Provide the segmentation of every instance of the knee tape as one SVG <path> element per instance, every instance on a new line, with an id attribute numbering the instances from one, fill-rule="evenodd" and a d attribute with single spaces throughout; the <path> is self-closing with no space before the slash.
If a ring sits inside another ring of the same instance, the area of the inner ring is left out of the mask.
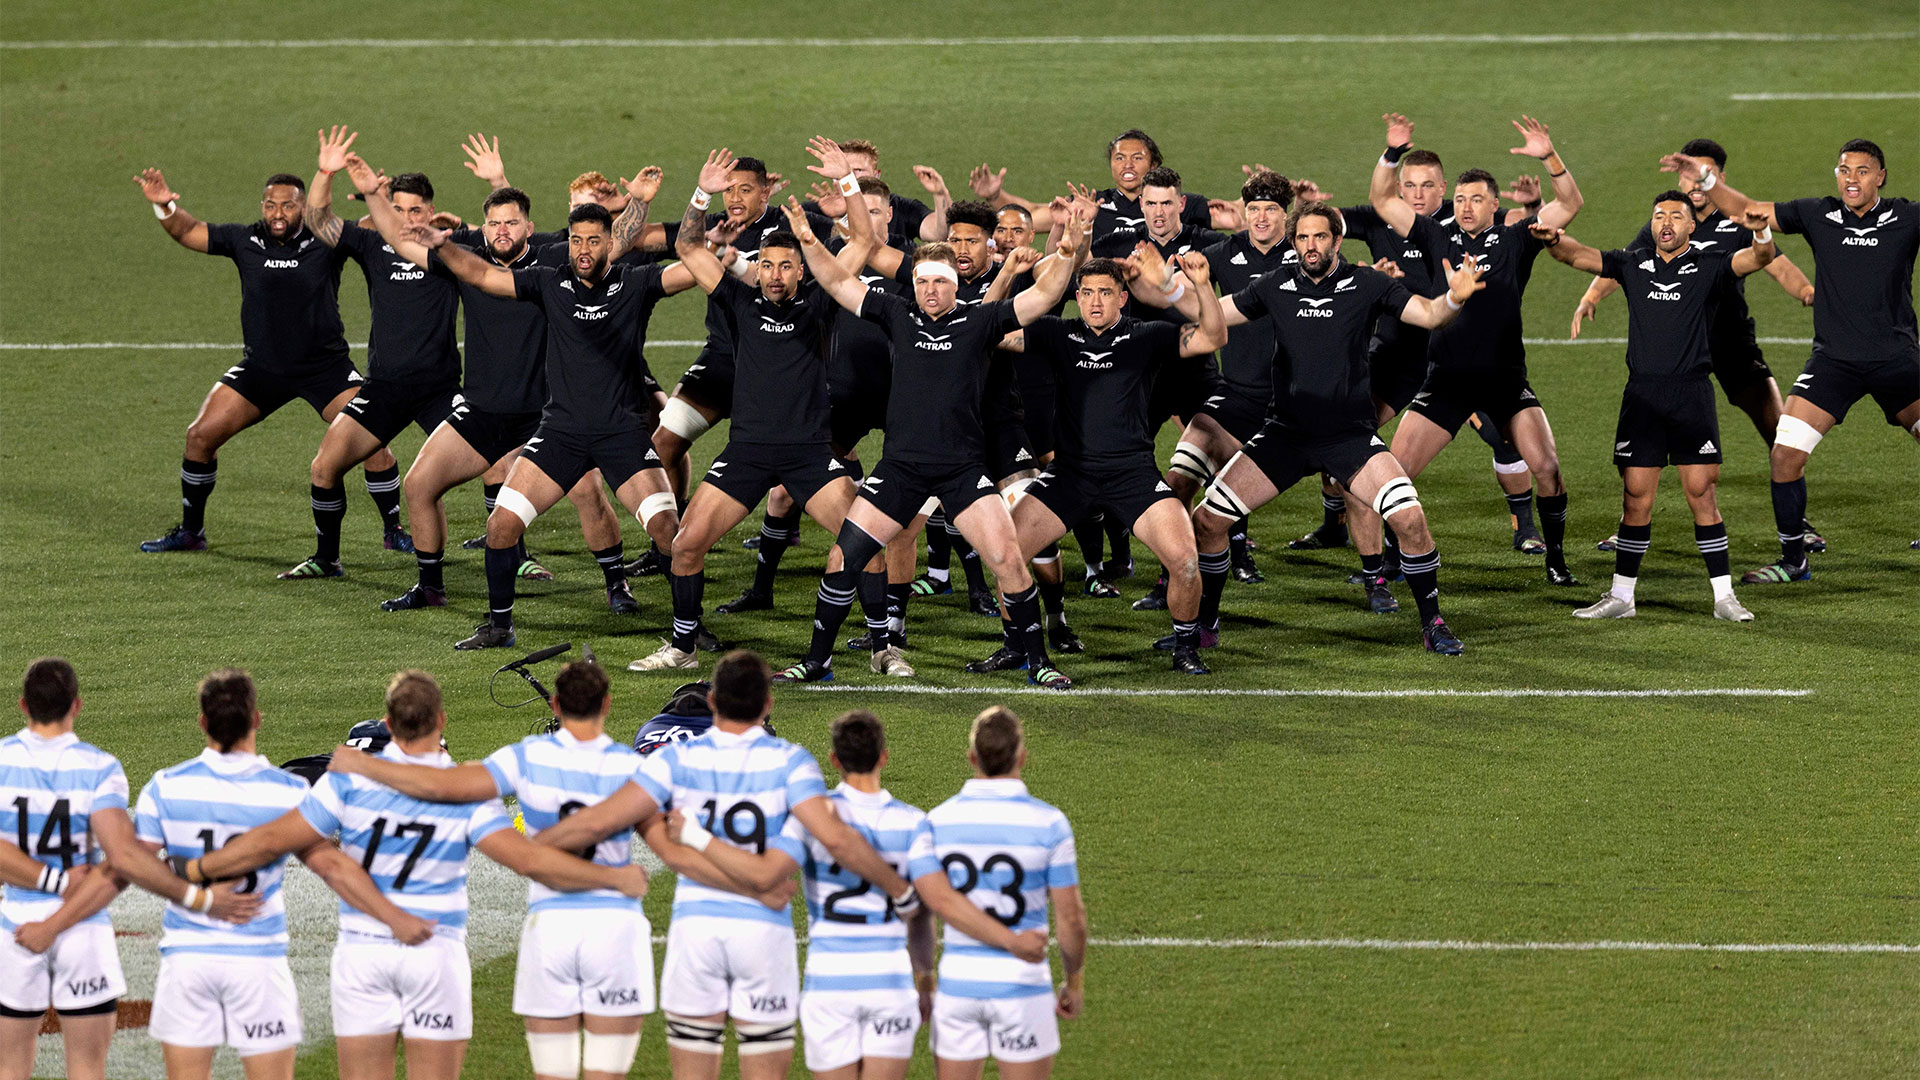
<path id="1" fill-rule="evenodd" d="M 1493 464 L 1493 471 L 1499 475 L 1519 475 L 1529 473 L 1529 468 L 1525 461 L 1503 462 L 1496 458 Z"/>
<path id="2" fill-rule="evenodd" d="M 695 441 L 712 426 L 693 406 L 678 397 L 670 398 L 661 411 L 659 424 L 689 442 Z"/>
<path id="3" fill-rule="evenodd" d="M 575 1078 L 579 1076 L 582 1061 L 580 1037 L 576 1032 L 542 1033 L 527 1032 L 526 1036 L 533 1071 L 537 1076 Z"/>
<path id="4" fill-rule="evenodd" d="M 1251 511 L 1240 497 L 1220 478 L 1216 477 L 1208 488 L 1202 506 L 1209 511 L 1230 521 L 1238 520 L 1249 516 Z"/>
<path id="5" fill-rule="evenodd" d="M 526 496 L 514 489 L 508 487 L 502 489 L 495 501 L 497 509 L 503 509 L 512 513 L 522 521 L 524 526 L 530 526 L 539 515 L 538 511 Z"/>
<path id="6" fill-rule="evenodd" d="M 1207 455 L 1196 445 L 1183 441 L 1177 443 L 1170 460 L 1170 470 L 1188 476 L 1204 487 L 1212 480 L 1216 472 L 1214 465 Z"/>
<path id="7" fill-rule="evenodd" d="M 670 1013 L 665 1015 L 668 1045 L 672 1048 L 696 1053 L 718 1056 L 723 1052 L 724 1024 L 680 1017 Z"/>
<path id="8" fill-rule="evenodd" d="M 1779 418 L 1776 430 L 1775 443 L 1810 454 L 1823 438 L 1823 434 L 1801 419 L 1788 415 L 1784 415 Z"/>
<path id="9" fill-rule="evenodd" d="M 635 515 L 637 520 L 645 527 L 660 513 L 676 509 L 676 501 L 672 491 L 662 491 L 649 495 L 642 499 Z"/>
<path id="10" fill-rule="evenodd" d="M 744 1023 L 736 1021 L 734 1026 L 738 1042 L 737 1053 L 742 1057 L 790 1051 L 795 1044 L 795 1024 L 790 1021 L 783 1023 Z"/>
<path id="11" fill-rule="evenodd" d="M 1372 504 L 1375 512 L 1385 521 L 1398 512 L 1420 507 L 1416 489 L 1410 480 L 1404 477 L 1395 477 L 1383 484 L 1376 494 Z"/>
<path id="12" fill-rule="evenodd" d="M 1031 476 L 1026 476 L 1011 482 L 1000 492 L 1010 511 L 1024 496 L 1036 478 Z"/>
<path id="13" fill-rule="evenodd" d="M 630 1069 L 637 1053 L 640 1037 L 638 1032 L 623 1034 L 598 1034 L 587 1030 L 583 1038 L 582 1064 L 585 1071 L 626 1075 Z"/>

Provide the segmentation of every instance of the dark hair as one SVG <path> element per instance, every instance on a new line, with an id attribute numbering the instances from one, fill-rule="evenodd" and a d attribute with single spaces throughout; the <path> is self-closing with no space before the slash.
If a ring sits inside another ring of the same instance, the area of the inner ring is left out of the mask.
<path id="1" fill-rule="evenodd" d="M 200 682 L 198 689 L 200 713 L 205 722 L 207 734 L 222 752 L 227 752 L 252 730 L 257 698 L 255 684 L 246 671 L 236 668 L 224 668 L 212 672 Z"/>
<path id="2" fill-rule="evenodd" d="M 50 723 L 61 719 L 69 712 L 78 696 L 77 676 L 73 667 L 67 660 L 57 657 L 43 657 L 32 662 L 26 670 L 23 682 L 22 695 L 30 721 L 41 723 Z"/>
<path id="3" fill-rule="evenodd" d="M 1012 711 L 1003 706 L 990 706 L 978 714 L 973 722 L 970 735 L 970 745 L 981 771 L 989 777 L 1006 776 L 1014 770 L 1023 741 L 1023 731 L 1021 721 Z"/>
<path id="4" fill-rule="evenodd" d="M 604 669 L 596 662 L 576 661 L 564 664 L 555 679 L 555 699 L 559 713 L 563 716 L 578 719 L 588 719 L 598 716 L 609 692 L 610 680 Z"/>
<path id="5" fill-rule="evenodd" d="M 782 227 L 766 235 L 761 242 L 760 251 L 763 252 L 770 248 L 781 248 L 793 250 L 797 254 L 801 252 L 801 244 L 796 234 L 786 228 Z"/>
<path id="6" fill-rule="evenodd" d="M 1415 149 L 1410 151 L 1401 158 L 1400 163 L 1401 168 L 1416 166 L 1432 167 L 1438 169 L 1443 169 L 1441 158 L 1436 152 L 1425 149 Z"/>
<path id="7" fill-rule="evenodd" d="M 753 722 L 766 709 L 771 693 L 771 671 L 763 658 L 749 650 L 735 650 L 722 658 L 715 666 L 712 677 L 712 694 L 716 718 Z"/>
<path id="8" fill-rule="evenodd" d="M 765 163 L 759 158 L 748 156 L 740 156 L 736 160 L 732 171 L 744 171 L 752 173 L 760 183 L 764 185 L 768 182 L 768 173 Z"/>
<path id="9" fill-rule="evenodd" d="M 1149 155 L 1150 167 L 1156 167 L 1162 164 L 1163 158 L 1157 143 L 1144 132 L 1136 128 L 1130 128 L 1116 136 L 1108 143 L 1109 158 L 1120 142 L 1132 140 L 1142 142 L 1146 147 Z"/>
<path id="10" fill-rule="evenodd" d="M 1875 159 L 1876 166 L 1882 170 L 1886 168 L 1884 155 L 1880 147 L 1871 140 L 1863 139 L 1850 139 L 1840 149 L 1839 154 L 1843 156 L 1849 153 L 1860 153 L 1869 155 Z"/>
<path id="11" fill-rule="evenodd" d="M 1268 201 L 1276 203 L 1284 210 L 1291 208 L 1294 196 L 1292 181 L 1284 176 L 1271 171 L 1263 170 L 1249 177 L 1241 189 L 1242 202 Z"/>
<path id="12" fill-rule="evenodd" d="M 1181 178 L 1179 173 L 1171 168 L 1157 164 L 1142 176 L 1142 186 L 1170 187 L 1178 191 L 1181 187 Z"/>
<path id="13" fill-rule="evenodd" d="M 1661 203 L 1670 202 L 1676 202 L 1686 204 L 1690 208 L 1692 204 L 1688 197 L 1677 189 L 1669 189 L 1653 197 L 1652 204 L 1656 206 Z"/>
<path id="14" fill-rule="evenodd" d="M 385 697 L 385 708 L 389 729 L 395 739 L 413 739 L 432 733 L 443 706 L 441 690 L 431 675 L 421 670 L 409 669 L 397 673 L 389 682 Z"/>
<path id="15" fill-rule="evenodd" d="M 523 214 L 530 214 L 531 208 L 530 196 L 519 188 L 509 186 L 492 191 L 482 202 L 482 217 L 493 208 L 511 203 L 517 205 Z"/>
<path id="16" fill-rule="evenodd" d="M 1032 212 L 1026 207 L 1017 203 L 1010 203 L 996 208 L 995 212 L 997 225 L 997 216 L 1008 211 L 1013 211 L 1027 219 L 1030 225 L 1033 218 Z"/>
<path id="17" fill-rule="evenodd" d="M 1694 157 L 1705 157 L 1711 159 L 1718 168 L 1724 170 L 1727 159 L 1727 154 L 1724 148 L 1714 140 L 1701 138 L 1688 141 L 1679 151 L 1683 155 Z"/>
<path id="18" fill-rule="evenodd" d="M 1117 260 L 1106 258 L 1092 258 L 1082 265 L 1075 277 L 1075 288 L 1079 288 L 1088 276 L 1107 276 L 1113 278 L 1120 286 L 1123 292 L 1126 290 L 1126 280 L 1124 268 Z"/>
<path id="19" fill-rule="evenodd" d="M 836 718 L 830 728 L 832 751 L 844 773 L 869 774 L 878 767 L 881 753 L 885 750 L 885 738 L 881 722 L 872 712 L 865 710 L 852 710 Z"/>
<path id="20" fill-rule="evenodd" d="M 598 224 L 611 236 L 613 219 L 610 212 L 598 203 L 588 202 L 575 207 L 570 211 L 567 219 L 569 227 L 575 224 L 591 222 Z"/>
<path id="21" fill-rule="evenodd" d="M 891 194 L 891 189 L 883 180 L 876 176 L 874 177 L 861 177 L 858 182 L 861 194 L 871 196 L 877 196 L 883 199 L 889 198 Z"/>
<path id="22" fill-rule="evenodd" d="M 415 195 L 428 202 L 432 202 L 434 197 L 433 186 L 425 174 L 417 172 L 400 173 L 392 179 L 390 190 L 394 194 L 403 193 Z"/>
<path id="23" fill-rule="evenodd" d="M 1498 180 L 1489 172 L 1483 169 L 1474 168 L 1466 170 L 1458 175 L 1455 182 L 1456 193 L 1460 186 L 1471 183 L 1484 183 L 1492 194 L 1497 196 L 1501 190 Z"/>
<path id="24" fill-rule="evenodd" d="M 956 224 L 963 224 L 975 226 L 985 235 L 991 235 L 997 223 L 997 210 L 985 201 L 968 200 L 952 203 L 948 209 L 947 219 L 950 227 Z"/>
<path id="25" fill-rule="evenodd" d="M 1344 221 L 1338 210 L 1327 201 L 1317 200 L 1298 205 L 1290 213 L 1287 221 L 1286 238 L 1290 241 L 1296 233 L 1300 220 L 1309 216 L 1321 216 L 1329 222 L 1331 232 L 1337 241 L 1344 237 Z"/>
<path id="26" fill-rule="evenodd" d="M 277 173 L 268 177 L 263 186 L 263 190 L 275 186 L 291 186 L 304 194 L 306 190 L 306 182 L 297 175 L 285 173 Z"/>

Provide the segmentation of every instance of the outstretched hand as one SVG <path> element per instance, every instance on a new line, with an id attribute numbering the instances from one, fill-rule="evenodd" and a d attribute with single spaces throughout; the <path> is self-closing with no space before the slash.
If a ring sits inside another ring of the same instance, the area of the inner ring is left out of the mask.
<path id="1" fill-rule="evenodd" d="M 1484 270 L 1475 256 L 1467 255 L 1457 269 L 1449 262 L 1443 262 L 1443 266 L 1446 270 L 1449 287 L 1449 294 L 1456 302 L 1463 303 L 1475 293 L 1485 288 L 1487 284 L 1480 278 Z"/>
<path id="2" fill-rule="evenodd" d="M 1244 208 L 1242 202 L 1217 199 L 1208 199 L 1209 213 L 1221 231 L 1234 232 L 1246 227 L 1244 216 Z"/>
<path id="3" fill-rule="evenodd" d="M 1597 310 L 1593 302 L 1583 297 L 1576 307 L 1572 320 L 1569 340 L 1578 340 L 1583 326 L 1583 321 L 1590 321 L 1594 320 Z"/>
<path id="4" fill-rule="evenodd" d="M 935 169 L 929 166 L 915 165 L 911 167 L 915 176 L 922 184 L 926 190 L 937 197 L 949 197 L 949 189 L 941 174 Z"/>
<path id="5" fill-rule="evenodd" d="M 1543 224 L 1536 219 L 1529 222 L 1528 231 L 1531 236 L 1549 246 L 1554 245 L 1564 234 L 1564 229 Z"/>
<path id="6" fill-rule="evenodd" d="M 345 168 L 356 190 L 363 195 L 372 195 L 379 191 L 383 185 L 383 177 L 367 162 L 357 154 L 349 152 L 345 159 Z"/>
<path id="7" fill-rule="evenodd" d="M 1395 279 L 1405 278 L 1404 272 L 1393 259 L 1383 257 L 1371 264 L 1373 269 Z"/>
<path id="8" fill-rule="evenodd" d="M 1295 206 L 1308 202 L 1321 201 L 1331 201 L 1330 195 L 1309 179 L 1302 178 L 1292 181 Z"/>
<path id="9" fill-rule="evenodd" d="M 804 210 L 798 200 L 790 196 L 780 207 L 788 222 L 790 229 L 802 244 L 818 243 L 818 239 L 813 230 Z"/>
<path id="10" fill-rule="evenodd" d="M 1523 145 L 1510 149 L 1511 154 L 1528 156 L 1544 160 L 1555 152 L 1548 128 L 1545 124 L 1530 116 L 1523 116 L 1521 120 L 1513 122 L 1513 126 L 1520 132 L 1523 138 Z"/>
<path id="11" fill-rule="evenodd" d="M 178 195 L 170 187 L 159 169 L 150 167 L 143 170 L 132 179 L 141 187 L 143 196 L 150 202 L 156 205 L 164 205 L 169 202 L 177 201 Z"/>
<path id="12" fill-rule="evenodd" d="M 977 198 L 991 202 L 1001 193 L 1004 185 L 1004 179 L 1007 171 L 1004 167 L 996 171 L 992 170 L 985 162 L 971 170 L 969 176 L 969 185 Z"/>
<path id="13" fill-rule="evenodd" d="M 1749 203 L 1742 216 L 1741 225 L 1751 232 L 1758 233 L 1770 227 L 1770 214 Z"/>
<path id="14" fill-rule="evenodd" d="M 1030 247 L 1022 247 L 1011 250 L 1004 256 L 1002 264 L 1004 271 L 1017 274 L 1029 271 L 1044 257 L 1038 250 Z"/>
<path id="15" fill-rule="evenodd" d="M 700 170 L 696 181 L 699 188 L 711 194 L 716 194 L 726 188 L 737 161 L 727 148 L 723 147 L 710 152 Z"/>
<path id="16" fill-rule="evenodd" d="M 464 164 L 477 178 L 492 185 L 505 185 L 506 178 L 497 135 L 490 141 L 482 133 L 475 133 L 468 136 L 462 148 L 468 159 Z"/>
<path id="17" fill-rule="evenodd" d="M 320 129 L 319 134 L 319 148 L 317 166 L 319 171 L 330 174 L 338 172 L 345 168 L 347 152 L 357 138 L 357 132 L 349 133 L 344 125 L 336 125 L 329 129 Z"/>
<path id="18" fill-rule="evenodd" d="M 636 199 L 644 204 L 650 204 L 656 196 L 664 179 L 664 172 L 659 166 L 650 165 L 642 168 L 631 181 L 620 177 L 620 185 L 631 199 Z"/>
<path id="19" fill-rule="evenodd" d="M 805 166 L 808 170 L 829 179 L 836 180 L 849 175 L 854 171 L 846 155 L 836 141 L 820 136 L 816 136 L 810 139 L 806 148 L 809 154 L 818 159 L 819 164 Z"/>
<path id="20" fill-rule="evenodd" d="M 1139 241 L 1129 258 L 1141 277 L 1146 283 L 1164 290 L 1171 271 L 1165 259 L 1156 247 L 1147 241 Z"/>
<path id="21" fill-rule="evenodd" d="M 1505 198 L 1523 206 L 1529 206 L 1540 202 L 1542 189 L 1539 177 L 1529 174 L 1523 174 L 1515 178 L 1508 190 L 1503 193 Z"/>
<path id="22" fill-rule="evenodd" d="M 1675 173 L 1682 179 L 1695 183 L 1702 179 L 1702 171 L 1700 165 L 1694 158 L 1678 153 L 1664 155 L 1660 160 L 1660 171 L 1670 173 Z"/>
<path id="23" fill-rule="evenodd" d="M 846 199 L 839 192 L 836 186 L 823 181 L 817 181 L 810 185 L 808 193 L 822 214 L 830 218 L 838 218 L 846 214 Z"/>
<path id="24" fill-rule="evenodd" d="M 1386 140 L 1389 147 L 1405 146 L 1412 143 L 1414 124 L 1406 115 L 1395 112 L 1391 112 L 1381 116 L 1387 127 Z"/>
<path id="25" fill-rule="evenodd" d="M 1205 255 L 1199 252 L 1188 252 L 1176 256 L 1175 260 L 1190 282 L 1199 287 L 1206 287 L 1210 282 L 1210 264 Z"/>

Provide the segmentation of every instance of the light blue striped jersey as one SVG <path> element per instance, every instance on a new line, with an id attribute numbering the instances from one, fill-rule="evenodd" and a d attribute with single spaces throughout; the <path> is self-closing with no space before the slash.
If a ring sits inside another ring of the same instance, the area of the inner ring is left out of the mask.
<path id="1" fill-rule="evenodd" d="M 163 855 L 202 857 L 249 830 L 269 823 L 298 806 L 307 794 L 307 783 L 258 755 L 221 752 L 208 748 L 195 758 L 155 774 L 139 794 L 136 810 L 136 827 L 140 840 L 163 845 Z M 288 934 L 282 886 L 287 856 L 281 856 L 247 875 L 239 891 L 258 894 L 263 902 L 255 918 L 238 926 L 170 903 L 163 914 L 160 953 L 191 952 L 243 956 L 285 957 Z"/>
<path id="2" fill-rule="evenodd" d="M 535 836 L 569 814 L 601 802 L 635 777 L 642 759 L 631 748 L 602 734 L 584 743 L 563 728 L 551 733 L 532 736 L 493 752 L 484 762 L 501 796 L 512 794 L 518 799 L 528 835 Z M 572 907 L 640 909 L 640 901 L 610 889 L 559 893 L 536 881 L 529 884 L 529 907 L 533 911 Z M 602 866 L 620 867 L 631 863 L 633 832 L 624 828 L 598 844 L 591 852 L 579 851 L 573 853 Z"/>
<path id="3" fill-rule="evenodd" d="M 95 811 L 128 808 L 128 783 L 120 763 L 113 756 L 67 732 L 50 738 L 41 736 L 28 727 L 0 741 L 0 838 L 13 843 L 38 862 L 66 870 L 92 862 L 91 816 Z M 7 884 L 0 899 L 0 931 L 10 933 L 22 924 L 44 920 L 62 905 L 59 895 Z M 108 923 L 105 909 L 85 920 L 92 923 Z"/>
<path id="4" fill-rule="evenodd" d="M 935 851 L 956 890 L 1017 933 L 1048 927 L 1048 889 L 1078 885 L 1075 838 L 1063 812 L 1029 794 L 1024 782 L 1016 778 L 968 779 L 960 792 L 928 813 Z M 1051 976 L 1047 963 L 1026 963 L 1004 950 L 981 944 L 948 924 L 939 973 L 939 990 L 953 996 L 998 999 L 1052 993 Z"/>
<path id="5" fill-rule="evenodd" d="M 792 807 L 828 793 L 819 766 L 808 750 L 771 735 L 757 725 L 739 734 L 722 731 L 717 725 L 696 738 L 663 746 L 645 757 L 637 780 L 663 811 L 677 808 L 694 817 L 720 841 L 761 854 L 772 848 L 786 852 L 798 865 L 806 861 L 803 847 L 782 832 Z M 791 926 L 790 904 L 776 911 L 748 897 L 683 879 L 676 884 L 672 917 L 701 915 L 750 920 Z"/>
<path id="6" fill-rule="evenodd" d="M 905 923 L 895 915 L 890 899 L 864 879 L 841 867 L 822 843 L 810 836 L 796 818 L 787 819 L 786 836 L 802 844 L 807 856 L 802 864 L 810 926 L 804 988 L 809 991 L 854 991 L 910 989 L 913 985 Z M 838 817 L 856 831 L 908 882 L 941 870 L 925 812 L 892 797 L 887 791 L 869 794 L 842 783 L 829 796 Z"/>
<path id="7" fill-rule="evenodd" d="M 434 922 L 438 934 L 464 942 L 468 918 L 467 859 L 469 848 L 492 833 L 512 828 L 512 821 L 500 799 L 464 804 L 430 803 L 403 795 L 364 776 L 327 772 L 298 807 L 303 817 L 319 834 L 336 838 L 341 849 L 363 867 L 384 896 L 411 915 Z M 341 900 L 339 906 L 341 933 L 392 939 L 387 925 Z M 382 748 L 380 757 L 402 763 L 447 768 L 455 762 L 441 749 L 419 757 L 402 752 L 397 742 Z"/>

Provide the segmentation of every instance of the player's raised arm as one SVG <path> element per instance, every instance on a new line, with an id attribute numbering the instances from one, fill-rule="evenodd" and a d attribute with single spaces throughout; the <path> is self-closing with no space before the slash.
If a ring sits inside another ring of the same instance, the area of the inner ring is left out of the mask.
<path id="1" fill-rule="evenodd" d="M 1077 270 L 1085 261 L 1087 245 L 1085 235 L 1086 221 L 1077 214 L 1071 214 L 1057 251 L 1043 258 L 1035 271 L 1033 284 L 1014 298 L 1014 314 L 1023 327 L 1049 312 L 1060 303 L 1070 285 Z M 1000 277 L 1007 278 L 1011 276 L 1003 269 Z"/>
<path id="2" fill-rule="evenodd" d="M 867 288 L 830 253 L 814 233 L 798 200 L 791 196 L 781 208 L 801 246 L 801 253 L 809 271 L 823 289 L 838 303 L 849 311 L 858 314 L 867 294 Z M 856 201 L 857 196 L 849 198 L 849 221 L 866 216 L 864 204 Z"/>
<path id="3" fill-rule="evenodd" d="M 1398 195 L 1397 163 L 1412 147 L 1413 122 L 1402 114 L 1389 113 L 1382 116 L 1387 126 L 1387 147 L 1373 169 L 1369 189 L 1369 203 L 1396 235 L 1404 237 L 1410 235 L 1417 215 L 1410 205 Z M 1296 184 L 1296 201 L 1305 199 Z"/>
<path id="4" fill-rule="evenodd" d="M 1739 221 L 1743 219 L 1749 209 L 1765 214 L 1769 228 L 1779 228 L 1779 222 L 1774 203 L 1751 199 L 1727 184 L 1716 169 L 1710 166 L 1702 167 L 1696 159 L 1680 153 L 1673 153 L 1661 157 L 1660 171 L 1673 173 L 1695 184 L 1726 217 Z"/>
<path id="5" fill-rule="evenodd" d="M 713 193 L 723 190 L 727 185 L 736 160 L 725 147 L 710 152 L 698 175 L 696 189 L 683 215 L 675 244 L 676 254 L 703 291 L 710 294 L 718 287 L 726 272 L 718 260 L 705 246 L 704 237 L 706 232 L 705 215 Z"/>
<path id="6" fill-rule="evenodd" d="M 664 172 L 657 166 L 648 165 L 642 168 L 631 181 L 621 177 L 620 184 L 627 194 L 627 202 L 613 222 L 609 261 L 618 259 L 634 248 L 640 246 L 647 223 L 649 208 L 664 179 Z"/>
<path id="7" fill-rule="evenodd" d="M 648 877 L 644 867 L 636 863 L 620 867 L 602 866 L 557 848 L 535 843 L 514 829 L 504 828 L 490 833 L 474 845 L 489 858 L 512 871 L 557 891 L 576 892 L 598 889 L 616 890 L 635 899 L 643 898 L 648 890 Z"/>
<path id="8" fill-rule="evenodd" d="M 1442 262 L 1447 271 L 1448 291 L 1435 298 L 1412 296 L 1398 317 L 1411 325 L 1428 329 L 1438 329 L 1453 321 L 1473 294 L 1485 288 L 1486 284 L 1481 279 L 1482 269 L 1474 257 L 1468 255 L 1457 269 L 1449 262 Z"/>
<path id="9" fill-rule="evenodd" d="M 1742 225 L 1753 234 L 1750 246 L 1735 254 L 1730 261 L 1730 268 L 1734 274 L 1743 277 L 1767 267 L 1776 259 L 1777 251 L 1768 222 L 1768 216 L 1750 205 L 1741 221 Z"/>
<path id="10" fill-rule="evenodd" d="M 1190 284 L 1198 305 L 1198 321 L 1182 328 L 1180 339 L 1182 357 L 1193 357 L 1213 353 L 1227 344 L 1227 333 L 1223 308 L 1212 286 L 1209 262 L 1201 252 L 1189 252 L 1177 257 L 1177 261 Z"/>
<path id="11" fill-rule="evenodd" d="M 933 197 L 932 212 L 921 220 L 918 239 L 929 242 L 945 240 L 948 230 L 948 211 L 953 201 L 947 185 L 940 173 L 932 167 L 916 164 L 912 169 L 916 177 Z"/>
<path id="12" fill-rule="evenodd" d="M 498 782 L 482 762 L 468 762 L 445 768 L 397 762 L 342 744 L 336 748 L 329 762 L 329 772 L 363 776 L 410 797 L 437 803 L 466 803 L 483 801 L 501 796 Z M 453 246 L 442 249 L 443 260 Z M 463 253 L 476 262 L 482 261 L 469 253 Z"/>
<path id="13" fill-rule="evenodd" d="M 805 167 L 833 183 L 845 202 L 845 214 L 848 243 L 835 257 L 843 268 L 851 275 L 867 263 L 869 255 L 881 243 L 874 231 L 870 215 L 853 168 L 845 153 L 834 140 L 817 136 L 810 139 L 806 149 L 819 163 Z M 800 205 L 790 197 L 787 205 L 783 207 L 791 224 Z"/>
<path id="14" fill-rule="evenodd" d="M 989 203 L 996 208 L 1008 205 L 1018 205 L 1027 209 L 1032 217 L 1034 230 L 1041 231 L 1051 229 L 1054 219 L 1049 205 L 1028 200 L 1005 191 L 1004 182 L 1007 171 L 1004 167 L 996 171 L 983 163 L 970 171 L 969 184 L 976 197 Z"/>
<path id="15" fill-rule="evenodd" d="M 209 249 L 208 226 L 177 206 L 179 196 L 170 188 L 159 168 L 146 168 L 134 178 L 167 234 L 184 247 L 200 253 L 207 253 Z"/>
<path id="16" fill-rule="evenodd" d="M 497 191 L 510 186 L 505 173 L 497 135 L 490 140 L 483 133 L 473 133 L 461 147 L 468 160 L 463 164 L 479 179 L 489 184 L 490 190 Z"/>
<path id="17" fill-rule="evenodd" d="M 307 227 L 324 243 L 331 247 L 338 243 L 344 223 L 331 209 L 331 181 L 333 174 L 345 168 L 348 151 L 357 137 L 357 132 L 348 133 L 343 124 L 319 131 L 319 148 L 316 173 L 308 191 L 304 221 Z"/>
<path id="18" fill-rule="evenodd" d="M 368 210 L 368 219 L 387 244 L 401 257 L 424 269 L 428 267 L 429 249 L 416 238 L 391 203 L 379 173 L 358 154 L 350 153 L 346 157 L 346 170 L 356 190 L 364 196 Z"/>
<path id="19" fill-rule="evenodd" d="M 1542 224 L 1562 229 L 1576 216 L 1583 205 L 1583 197 L 1569 170 L 1555 150 L 1547 126 L 1533 117 L 1523 116 L 1520 121 L 1514 121 L 1513 126 L 1523 135 L 1523 145 L 1510 149 L 1511 154 L 1539 158 L 1546 169 L 1554 192 L 1554 199 L 1540 209 L 1538 219 Z"/>
<path id="20" fill-rule="evenodd" d="M 1600 251 L 1565 234 L 1564 230 L 1537 221 L 1529 227 L 1529 233 L 1542 242 L 1549 254 L 1559 262 L 1588 273 L 1600 274 L 1603 264 Z"/>

